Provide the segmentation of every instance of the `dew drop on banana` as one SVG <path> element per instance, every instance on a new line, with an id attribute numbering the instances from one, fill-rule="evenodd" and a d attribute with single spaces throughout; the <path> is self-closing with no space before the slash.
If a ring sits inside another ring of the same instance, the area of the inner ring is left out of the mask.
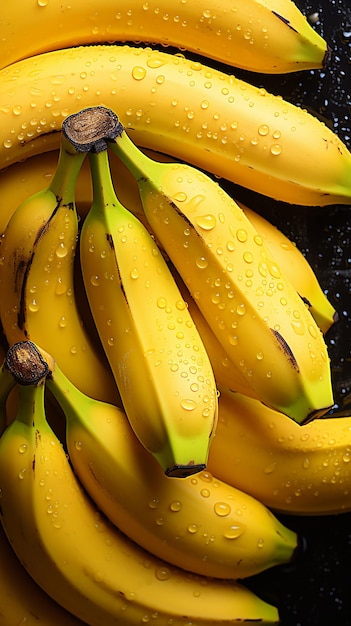
<path id="1" fill-rule="evenodd" d="M 165 581 L 170 579 L 171 575 L 171 571 L 169 568 L 165 567 L 160 567 L 156 569 L 155 574 L 156 578 L 161 581 Z"/>
<path id="2" fill-rule="evenodd" d="M 236 524 L 232 524 L 225 530 L 224 535 L 225 538 L 231 540 L 237 539 L 241 536 L 242 536 L 245 531 L 245 527 L 242 525 Z"/>
<path id="3" fill-rule="evenodd" d="M 191 534 L 195 534 L 197 533 L 199 529 L 197 525 L 198 524 L 189 524 L 187 528 L 187 531 Z"/>
<path id="4" fill-rule="evenodd" d="M 231 511 L 231 508 L 227 503 L 223 502 L 216 502 L 214 506 L 214 510 L 216 514 L 220 517 L 225 517 L 229 515 Z"/>

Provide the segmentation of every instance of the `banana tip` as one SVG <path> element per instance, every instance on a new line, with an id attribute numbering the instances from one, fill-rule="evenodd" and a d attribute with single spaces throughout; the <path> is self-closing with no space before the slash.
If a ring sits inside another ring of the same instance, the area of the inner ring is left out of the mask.
<path id="1" fill-rule="evenodd" d="M 186 465 L 178 465 L 178 464 L 166 469 L 165 472 L 166 476 L 171 477 L 181 478 L 185 478 L 191 475 L 198 473 L 202 471 L 206 468 L 206 464 L 198 464 L 190 463 Z"/>

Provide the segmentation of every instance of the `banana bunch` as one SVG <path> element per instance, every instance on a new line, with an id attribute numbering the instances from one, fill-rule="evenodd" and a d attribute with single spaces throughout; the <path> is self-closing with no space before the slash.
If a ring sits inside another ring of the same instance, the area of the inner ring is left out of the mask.
<path id="1" fill-rule="evenodd" d="M 324 67 L 328 60 L 328 45 L 290 0 L 212 0 L 205 4 L 190 0 L 126 2 L 71 0 L 69 7 L 52 0 L 21 7 L 22 0 L 0 8 L 0 318 L 3 335 L 0 339 L 0 538 L 1 626 L 25 624 L 117 626 L 152 623 L 156 626 L 192 626 L 254 622 L 279 624 L 278 609 L 248 590 L 244 579 L 289 562 L 299 555 L 299 537 L 279 520 L 279 514 L 320 515 L 350 511 L 350 417 L 331 418 L 327 411 L 334 403 L 330 362 L 325 336 L 338 317 L 307 261 L 295 244 L 251 208 L 234 201 L 215 178 L 222 178 L 282 202 L 313 207 L 351 202 L 351 153 L 333 130 L 299 107 L 232 75 L 230 66 L 261 73 L 277 74 Z"/>
<path id="2" fill-rule="evenodd" d="M 19 400 L 17 413 L 0 438 L 1 523 L 12 548 L 32 578 L 50 598 L 74 616 L 92 626 L 116 626 L 152 622 L 158 626 L 193 624 L 232 624 L 258 620 L 263 624 L 275 624 L 278 620 L 277 610 L 234 580 L 221 580 L 191 573 L 155 556 L 130 539 L 104 515 L 82 487 L 70 464 L 64 448 L 47 420 L 45 405 L 46 380 L 62 403 L 69 423 L 73 424 L 69 439 L 75 447 L 84 449 L 90 437 L 100 437 L 100 421 L 110 430 L 109 421 L 117 427 L 117 440 L 103 442 L 110 447 L 110 458 L 125 454 L 124 440 L 118 440 L 120 415 L 117 407 L 91 400 L 71 384 L 49 357 L 45 360 L 42 352 L 31 342 L 18 342 L 8 350 L 0 374 L 7 382 L 1 385 L 1 402 L 2 414 L 11 375 L 19 390 Z M 296 547 L 296 535 L 283 528 L 263 506 L 229 488 L 225 502 L 217 499 L 225 494 L 226 488 L 213 484 L 207 475 L 199 479 L 200 488 L 182 487 L 187 479 L 170 479 L 160 473 L 161 481 L 180 481 L 180 491 L 172 494 L 165 489 L 165 498 L 171 497 L 170 506 L 163 516 L 171 518 L 181 516 L 182 504 L 192 497 L 189 493 L 199 491 L 196 516 L 188 519 L 184 542 L 189 547 L 198 543 L 198 566 L 212 550 L 222 552 L 225 563 L 217 562 L 218 571 L 240 568 L 240 563 L 232 563 L 226 552 L 232 544 L 234 561 L 240 560 L 241 547 L 235 547 L 241 536 L 252 532 L 243 525 L 260 510 L 267 526 L 249 555 L 244 549 L 244 569 L 259 571 L 264 566 L 261 551 L 272 564 L 290 559 Z M 103 474 L 92 475 L 96 467 L 92 457 L 89 483 L 111 476 L 111 467 L 99 463 Z M 141 505 L 159 520 L 158 501 L 154 498 Z M 146 483 L 152 478 L 140 467 L 138 480 Z M 220 538 L 225 531 L 223 547 L 209 547 L 212 541 Z M 96 446 L 97 438 L 91 448 L 95 459 L 104 460 Z M 234 517 L 228 517 L 232 506 L 240 520 L 241 525 L 234 525 Z M 138 453 L 135 447 L 136 452 L 130 469 L 132 474 L 139 461 Z M 150 494 L 161 497 L 162 489 L 155 491 L 155 485 L 150 485 Z M 156 536 L 160 521 L 152 529 L 156 542 L 162 543 Z M 45 612 L 45 606 L 38 597 L 39 611 Z M 83 439 L 74 440 L 77 426 Z M 124 483 L 125 476 L 121 476 L 121 489 L 129 489 Z M 241 497 L 244 516 L 241 521 L 240 513 Z M 210 503 L 213 496 L 216 508 L 214 512 Z M 195 546 L 189 559 L 196 558 Z M 130 440 L 131 449 L 139 442 Z M 70 394 L 73 389 L 75 398 L 71 403 Z M 254 507 L 246 514 L 245 506 Z M 100 490 L 105 490 L 107 486 L 101 483 Z M 195 520 L 202 524 L 197 529 Z M 127 429 L 127 438 L 133 437 Z"/>

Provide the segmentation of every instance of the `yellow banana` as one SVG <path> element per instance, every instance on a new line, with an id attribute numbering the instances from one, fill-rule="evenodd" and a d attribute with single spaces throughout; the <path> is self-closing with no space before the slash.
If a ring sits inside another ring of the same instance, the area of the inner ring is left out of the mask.
<path id="1" fill-rule="evenodd" d="M 74 268 L 78 229 L 78 217 L 74 207 L 74 193 L 75 183 L 84 155 L 72 155 L 68 147 L 63 144 L 55 174 L 48 186 L 25 200 L 16 209 L 6 227 L 0 248 L 0 288 L 3 295 L 0 304 L 1 323 L 9 345 L 23 339 L 33 339 L 52 352 L 69 377 L 88 394 L 115 402 L 119 397 L 114 380 L 97 340 L 89 334 L 83 324 L 75 295 Z"/>
<path id="2" fill-rule="evenodd" d="M 46 420 L 44 404 L 44 383 L 25 385 L 26 367 L 30 374 L 38 358 L 33 345 L 27 342 L 28 359 L 22 358 L 22 380 L 19 386 L 19 409 L 15 420 L 10 424 L 0 440 L 1 520 L 6 534 L 16 553 L 34 580 L 57 602 L 91 626 L 129 626 L 149 622 L 156 626 L 168 626 L 232 624 L 256 620 L 263 624 L 278 623 L 277 609 L 261 600 L 246 588 L 231 581 L 221 581 L 194 575 L 172 566 L 139 547 L 106 520 L 83 490 L 71 468 L 64 449 Z M 13 347 L 14 354 L 18 344 Z"/>
<path id="3" fill-rule="evenodd" d="M 123 411 L 116 406 L 94 400 L 83 394 L 70 382 L 57 365 L 53 363 L 47 382 L 48 387 L 62 408 L 66 419 L 66 443 L 69 456 L 74 470 L 95 503 L 120 530 L 144 548 L 168 562 L 190 571 L 212 577 L 233 579 L 251 576 L 277 564 L 290 561 L 297 546 L 297 535 L 283 526 L 260 502 L 220 481 L 204 470 L 195 477 L 172 480 L 165 476 L 158 464 L 137 440 Z"/>
<path id="4" fill-rule="evenodd" d="M 211 436 L 215 429 L 217 414 L 217 390 L 211 365 L 199 334 L 164 259 L 150 234 L 138 219 L 119 203 L 111 179 L 107 151 L 90 155 L 93 181 L 93 204 L 83 223 L 80 235 L 81 267 L 88 300 L 103 346 L 116 381 L 129 420 L 138 438 L 155 457 L 169 476 L 185 476 L 201 470 L 206 464 Z"/>
<path id="5" fill-rule="evenodd" d="M 0 71 L 0 169 L 35 154 L 57 148 L 60 128 L 65 117 L 85 108 L 102 104 L 118 111 L 121 121 L 137 145 L 165 153 L 246 187 L 289 203 L 306 205 L 349 204 L 351 196 L 351 154 L 335 133 L 311 114 L 260 88 L 255 87 L 230 75 L 184 57 L 147 48 L 115 45 L 106 46 L 96 45 L 54 51 L 23 60 Z"/>
<path id="6" fill-rule="evenodd" d="M 141 2 L 126 0 L 120 0 L 117 7 L 114 0 L 105 0 L 97 7 L 94 0 L 72 0 L 68 8 L 63 8 L 58 0 L 50 0 L 44 6 L 17 1 L 16 3 L 6 3 L 2 6 L 0 18 L 2 36 L 0 44 L 1 67 L 30 56 L 43 52 L 76 45 L 118 41 L 136 41 L 154 43 L 186 49 L 221 62 L 258 72 L 283 73 L 321 67 L 324 63 L 327 52 L 327 42 L 313 29 L 292 0 L 239 0 L 234 8 L 229 0 L 212 0 L 206 3 L 193 0 L 173 0 L 171 4 L 165 0 Z"/>
<path id="7" fill-rule="evenodd" d="M 337 313 L 323 291 L 320 285 L 316 275 L 305 257 L 295 244 L 277 228 L 262 216 L 250 208 L 239 203 L 244 212 L 253 224 L 256 229 L 260 234 L 282 270 L 289 279 L 305 302 L 322 332 L 326 333 L 337 317 Z"/>
<path id="8" fill-rule="evenodd" d="M 272 410 L 253 399 L 221 389 L 219 404 L 219 421 L 209 457 L 208 469 L 219 478 L 250 494 L 274 510 L 290 514 L 317 515 L 327 515 L 351 511 L 351 417 L 329 417 L 321 418 L 303 426 L 299 426 L 281 414 Z"/>
<path id="9" fill-rule="evenodd" d="M 322 334 L 302 300 L 280 269 L 259 235 L 241 209 L 221 187 L 204 173 L 185 164 L 159 163 L 143 154 L 130 139 L 120 124 L 110 121 L 116 125 L 115 139 L 108 140 L 109 145 L 131 171 L 137 180 L 145 215 L 152 230 L 180 274 L 206 319 L 230 358 L 240 370 L 248 383 L 262 401 L 301 423 L 320 412 L 325 412 L 333 403 L 329 360 Z"/>
<path id="10" fill-rule="evenodd" d="M 55 602 L 38 586 L 28 574 L 14 553 L 1 526 L 0 528 L 0 626 L 39 626 L 84 626 L 85 623 L 72 615 Z"/>

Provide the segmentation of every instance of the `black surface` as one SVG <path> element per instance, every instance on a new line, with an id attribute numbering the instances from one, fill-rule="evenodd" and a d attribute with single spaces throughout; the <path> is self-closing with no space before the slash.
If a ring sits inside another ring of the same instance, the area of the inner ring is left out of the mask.
<path id="1" fill-rule="evenodd" d="M 259 595 L 279 607 L 282 626 L 351 626 L 351 513 L 332 516 L 313 517 L 279 516 L 285 524 L 298 532 L 304 543 L 304 549 L 295 562 L 288 567 L 278 567 L 244 582 Z M 320 208 L 294 207 L 275 202 L 225 183 L 229 191 L 268 218 L 297 243 L 309 260 L 330 300 L 338 311 L 340 319 L 326 336 L 331 361 L 336 404 L 334 410 L 351 414 L 351 243 L 351 206 L 336 206 Z M 297 4 L 307 17 L 318 12 L 319 18 L 314 27 L 326 38 L 331 50 L 328 66 L 323 70 L 303 72 L 281 76 L 264 76 L 235 71 L 236 75 L 255 84 L 259 84 L 317 115 L 332 128 L 351 150 L 351 0 L 325 0 L 313 2 L 297 0 Z"/>

